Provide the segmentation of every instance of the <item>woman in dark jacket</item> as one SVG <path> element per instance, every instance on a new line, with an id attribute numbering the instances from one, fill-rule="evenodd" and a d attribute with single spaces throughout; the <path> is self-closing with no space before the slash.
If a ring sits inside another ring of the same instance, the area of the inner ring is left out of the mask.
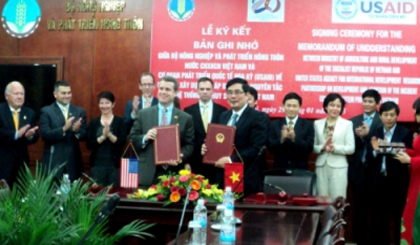
<path id="1" fill-rule="evenodd" d="M 115 98 L 112 92 L 108 91 L 103 91 L 98 96 L 98 100 L 101 116 L 93 119 L 88 126 L 87 139 L 87 148 L 93 151 L 90 156 L 91 176 L 101 186 L 113 185 L 114 186 L 119 186 L 119 176 L 120 160 L 126 141 L 126 129 L 123 119 L 113 114 L 113 108 L 115 104 Z"/>

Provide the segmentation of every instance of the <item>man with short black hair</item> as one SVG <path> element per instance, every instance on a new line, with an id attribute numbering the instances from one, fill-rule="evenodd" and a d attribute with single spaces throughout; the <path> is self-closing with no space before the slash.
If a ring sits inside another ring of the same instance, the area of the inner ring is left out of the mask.
<path id="1" fill-rule="evenodd" d="M 38 127 L 36 126 L 35 113 L 32 109 L 24 106 L 25 98 L 25 91 L 23 85 L 17 81 L 13 81 L 6 86 L 5 93 L 6 103 L 0 103 L 0 179 L 4 179 L 11 187 L 16 180 L 19 172 L 23 167 L 24 163 L 29 164 L 29 155 L 27 146 L 38 141 L 39 135 L 37 131 Z"/>
<path id="2" fill-rule="evenodd" d="M 212 97 L 214 85 L 213 81 L 207 77 L 203 77 L 198 80 L 197 85 L 197 92 L 199 96 L 199 101 L 191 106 L 185 108 L 185 112 L 191 115 L 193 119 L 195 136 L 194 141 L 195 146 L 193 155 L 190 161 L 192 165 L 192 169 L 194 173 L 198 173 L 203 175 L 210 179 L 210 183 L 214 183 L 215 179 L 216 169 L 211 165 L 202 163 L 201 147 L 206 137 L 208 124 L 211 123 L 218 123 L 220 114 L 227 110 L 225 107 L 212 101 Z"/>
<path id="3" fill-rule="evenodd" d="M 155 106 L 140 110 L 131 130 L 129 136 L 139 153 L 139 183 L 141 187 L 147 187 L 158 181 L 158 176 L 172 172 L 176 172 L 181 168 L 190 168 L 188 163 L 194 149 L 194 128 L 192 116 L 174 107 L 174 99 L 178 90 L 178 83 L 174 77 L 166 76 L 159 81 L 158 88 L 158 97 L 159 103 Z M 174 125 L 179 124 L 179 130 L 181 145 L 181 161 L 171 160 L 168 165 L 160 166 L 155 165 L 153 142 L 156 139 L 157 131 L 154 127 L 159 126 Z"/>
<path id="4" fill-rule="evenodd" d="M 155 88 L 155 78 L 153 74 L 149 72 L 145 72 L 140 75 L 139 84 L 139 88 L 142 92 L 141 97 L 137 95 L 133 97 L 133 100 L 131 100 L 126 103 L 123 120 L 126 124 L 127 132 L 130 132 L 132 126 L 137 116 L 139 110 L 153 106 L 157 104 L 159 100 L 153 96 L 153 92 Z"/>
<path id="5" fill-rule="evenodd" d="M 368 205 L 368 191 L 367 166 L 366 159 L 367 147 L 370 143 L 372 137 L 372 133 L 378 129 L 383 127 L 383 125 L 378 112 L 377 109 L 381 100 L 381 96 L 376 89 L 368 89 L 362 95 L 362 104 L 364 113 L 354 117 L 351 119 L 355 136 L 355 152 L 351 157 L 348 175 L 349 181 L 352 187 L 354 203 L 353 230 L 356 242 L 359 244 L 367 244 L 367 225 Z"/>
<path id="6" fill-rule="evenodd" d="M 256 109 L 258 101 L 258 93 L 256 89 L 250 85 L 249 90 L 250 88 L 249 93 L 248 105 L 252 108 Z"/>
<path id="7" fill-rule="evenodd" d="M 298 94 L 291 92 L 286 95 L 283 100 L 283 105 L 285 112 L 285 118 L 274 121 L 270 128 L 269 141 L 269 149 L 274 156 L 274 168 L 291 175 L 295 169 L 308 170 L 308 156 L 313 152 L 314 138 L 314 127 L 312 122 L 303 119 L 298 115 L 302 104 L 302 99 Z"/>
<path id="8" fill-rule="evenodd" d="M 389 101 L 381 104 L 379 112 L 383 125 L 372 132 L 372 138 L 371 143 L 367 149 L 368 178 L 370 181 L 371 189 L 369 194 L 372 198 L 370 206 L 372 217 L 371 221 L 372 229 L 371 240 L 369 244 L 390 244 L 392 240 L 396 244 L 400 244 L 401 222 L 402 214 L 405 206 L 409 181 L 410 178 L 408 170 L 407 164 L 403 164 L 391 155 L 383 155 L 379 154 L 379 142 L 384 141 L 392 143 L 404 143 L 406 148 L 412 148 L 412 141 L 413 139 L 411 131 L 397 124 L 398 117 L 400 112 L 399 106 L 394 102 Z M 393 233 L 389 229 L 389 217 L 391 217 L 391 222 L 393 225 Z M 394 239 L 390 239 L 390 234 L 394 234 Z"/>
<path id="9" fill-rule="evenodd" d="M 86 117 L 86 113 L 84 109 L 71 104 L 72 93 L 70 85 L 67 81 L 59 81 L 55 83 L 53 94 L 57 101 L 52 104 L 41 109 L 40 124 L 41 136 L 45 143 L 42 163 L 49 173 L 53 168 L 65 163 L 65 167 L 58 170 L 57 177 L 61 177 L 64 172 L 67 172 L 71 181 L 78 179 L 83 171 L 83 163 L 80 149 L 79 142 L 85 140 L 87 128 Z"/>
<path id="10" fill-rule="evenodd" d="M 262 148 L 266 144 L 267 140 L 268 130 L 264 114 L 255 110 L 248 106 L 249 88 L 247 81 L 241 78 L 234 78 L 226 84 L 227 99 L 231 109 L 224 112 L 220 115 L 219 123 L 222 124 L 236 127 L 236 131 L 235 135 L 234 144 L 239 154 L 235 150 L 232 156 L 226 156 L 219 159 L 214 166 L 224 168 L 225 164 L 228 164 L 232 162 L 241 162 L 241 158 L 244 163 L 244 173 L 248 174 L 244 178 L 244 190 L 245 194 L 258 192 L 262 190 L 262 183 L 259 174 L 259 163 L 253 164 Z M 204 144 L 202 148 L 202 153 L 205 154 L 207 150 Z M 219 184 L 223 184 L 223 176 L 219 176 L 222 178 L 218 180 Z"/>

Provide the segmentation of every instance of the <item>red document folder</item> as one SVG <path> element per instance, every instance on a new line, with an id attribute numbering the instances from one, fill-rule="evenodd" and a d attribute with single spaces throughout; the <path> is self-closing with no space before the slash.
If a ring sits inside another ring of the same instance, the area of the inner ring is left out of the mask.
<path id="1" fill-rule="evenodd" d="M 212 164 L 216 164 L 214 163 L 222 157 L 230 156 L 233 150 L 234 145 L 234 141 L 236 128 L 229 126 L 217 124 L 208 124 L 208 127 L 205 144 L 207 148 L 207 152 L 203 158 L 203 163 Z"/>
<path id="2" fill-rule="evenodd" d="M 170 126 L 154 127 L 157 131 L 157 135 L 154 141 L 154 151 L 155 165 L 160 165 L 167 164 L 171 160 L 175 160 L 179 162 L 181 160 L 180 157 L 181 152 L 180 147 L 179 125 L 168 125 Z"/>

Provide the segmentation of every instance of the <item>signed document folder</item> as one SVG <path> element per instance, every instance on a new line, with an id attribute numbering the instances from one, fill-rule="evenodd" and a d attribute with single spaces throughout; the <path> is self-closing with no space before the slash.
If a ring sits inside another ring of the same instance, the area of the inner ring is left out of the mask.
<path id="1" fill-rule="evenodd" d="M 157 135 L 154 141 L 154 151 L 155 165 L 160 165 L 167 164 L 171 160 L 180 161 L 180 156 L 181 152 L 180 147 L 179 125 L 167 125 L 169 126 L 154 127 L 157 131 Z"/>
<path id="2" fill-rule="evenodd" d="M 211 164 L 215 164 L 221 157 L 230 156 L 234 148 L 234 141 L 236 129 L 235 127 L 217 124 L 209 124 L 208 127 L 205 144 L 207 148 L 207 153 L 203 157 L 203 163 Z"/>

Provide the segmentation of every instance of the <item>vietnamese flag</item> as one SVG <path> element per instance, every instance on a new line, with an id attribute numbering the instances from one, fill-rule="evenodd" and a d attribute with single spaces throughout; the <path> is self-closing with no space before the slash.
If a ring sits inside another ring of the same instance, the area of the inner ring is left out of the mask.
<path id="1" fill-rule="evenodd" d="M 244 189 L 243 174 L 244 170 L 243 163 L 226 163 L 225 165 L 224 172 L 225 170 L 224 180 L 225 186 L 231 186 L 232 190 L 236 192 L 237 193 L 243 193 Z"/>

